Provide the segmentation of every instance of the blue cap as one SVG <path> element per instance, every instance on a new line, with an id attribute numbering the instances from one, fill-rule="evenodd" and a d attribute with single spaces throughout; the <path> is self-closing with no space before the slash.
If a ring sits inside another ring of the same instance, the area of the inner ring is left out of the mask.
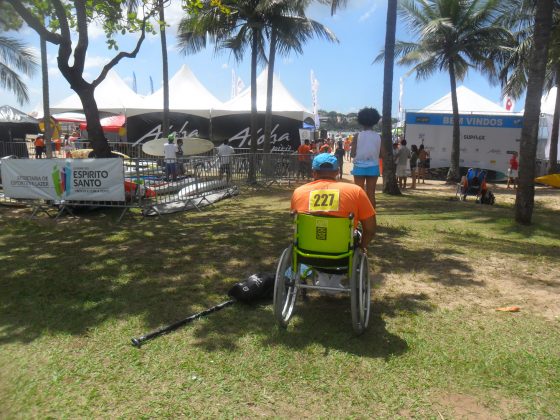
<path id="1" fill-rule="evenodd" d="M 335 156 L 328 153 L 321 153 L 314 158 L 312 164 L 312 169 L 317 171 L 324 170 L 332 170 L 330 171 L 338 170 L 338 160 Z"/>

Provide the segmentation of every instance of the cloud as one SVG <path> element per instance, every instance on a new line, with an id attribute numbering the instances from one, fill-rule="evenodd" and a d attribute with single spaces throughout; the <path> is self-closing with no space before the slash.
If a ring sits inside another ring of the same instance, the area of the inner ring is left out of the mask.
<path id="1" fill-rule="evenodd" d="M 229 67 L 228 63 L 222 63 L 221 68 L 224 69 L 228 69 Z"/>
<path id="2" fill-rule="evenodd" d="M 378 7 L 376 3 L 372 4 L 370 8 L 358 18 L 359 23 L 360 22 L 363 22 L 369 19 L 376 11 Z"/>
<path id="3" fill-rule="evenodd" d="M 292 64 L 294 61 L 295 60 L 291 57 L 287 57 L 282 59 L 282 63 L 286 65 Z"/>
<path id="4" fill-rule="evenodd" d="M 92 69 L 101 68 L 111 60 L 107 57 L 99 56 L 89 56 L 89 54 L 86 58 L 85 63 L 85 69 Z"/>

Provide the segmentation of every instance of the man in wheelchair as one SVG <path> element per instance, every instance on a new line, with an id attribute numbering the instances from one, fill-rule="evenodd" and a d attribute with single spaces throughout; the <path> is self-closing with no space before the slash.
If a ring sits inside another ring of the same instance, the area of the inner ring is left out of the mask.
<path id="1" fill-rule="evenodd" d="M 367 328 L 371 295 L 367 254 L 367 246 L 375 235 L 376 225 L 376 213 L 365 191 L 357 185 L 336 180 L 339 168 L 337 158 L 329 153 L 321 153 L 314 158 L 312 164 L 313 181 L 298 188 L 294 191 L 291 201 L 291 209 L 295 216 L 295 230 L 293 244 L 284 250 L 277 267 L 274 296 L 274 313 L 279 325 L 286 327 L 293 312 L 298 290 L 314 289 L 324 292 L 343 292 L 350 293 L 352 318 L 354 330 L 359 335 Z M 337 279 L 347 278 L 349 286 L 342 286 Z M 332 275 L 338 281 L 334 284 L 320 280 L 330 279 Z M 360 234 L 356 234 L 360 223 L 362 228 Z"/>

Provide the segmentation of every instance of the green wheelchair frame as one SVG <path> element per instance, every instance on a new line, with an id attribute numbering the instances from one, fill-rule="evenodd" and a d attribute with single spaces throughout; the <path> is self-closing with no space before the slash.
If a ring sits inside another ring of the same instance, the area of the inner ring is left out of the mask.
<path id="1" fill-rule="evenodd" d="M 294 217 L 294 234 L 293 243 L 283 251 L 277 267 L 274 290 L 274 315 L 280 326 L 287 327 L 294 310 L 299 290 L 309 289 L 323 291 L 350 293 L 352 321 L 354 332 L 358 335 L 363 333 L 368 326 L 371 301 L 371 286 L 367 256 L 354 244 L 354 234 L 353 215 L 347 217 L 336 217 L 316 214 L 296 213 Z M 346 274 L 349 281 L 348 287 L 330 287 L 313 284 L 307 284 L 306 280 L 316 275 L 317 271 L 334 272 L 340 274 Z M 302 264 L 310 267 L 302 273 Z"/>

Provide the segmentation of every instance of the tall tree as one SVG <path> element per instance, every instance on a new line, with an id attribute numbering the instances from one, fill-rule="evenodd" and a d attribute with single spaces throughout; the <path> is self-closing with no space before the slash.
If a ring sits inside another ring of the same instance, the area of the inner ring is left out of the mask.
<path id="1" fill-rule="evenodd" d="M 331 42 L 338 42 L 336 36 L 326 27 L 318 22 L 306 17 L 305 11 L 309 4 L 309 0 L 278 0 L 270 2 L 270 7 L 266 9 L 267 16 L 266 33 L 268 33 L 269 43 L 267 86 L 267 97 L 264 130 L 264 139 L 263 150 L 266 154 L 271 150 L 272 110 L 274 70 L 276 53 L 287 55 L 292 52 L 303 55 L 303 46 L 310 39 L 315 36 Z"/>
<path id="2" fill-rule="evenodd" d="M 533 42 L 530 65 L 528 69 L 528 77 L 523 126 L 521 134 L 519 169 L 519 182 L 516 195 L 515 212 L 515 220 L 520 224 L 531 224 L 534 202 L 534 186 L 535 164 L 537 146 L 541 96 L 543 90 L 552 22 L 553 0 L 537 0 L 534 23 Z"/>
<path id="3" fill-rule="evenodd" d="M 14 93 L 19 104 L 23 105 L 29 101 L 29 96 L 27 87 L 18 74 L 18 72 L 32 77 L 38 65 L 36 57 L 31 50 L 18 40 L 0 35 L 0 87 Z"/>
<path id="4" fill-rule="evenodd" d="M 502 25 L 512 28 L 516 41 L 515 47 L 501 58 L 499 77 L 503 86 L 503 93 L 517 99 L 527 90 L 528 70 L 531 64 L 531 51 L 533 47 L 533 37 L 535 10 L 535 4 L 533 0 L 513 0 L 503 5 L 503 16 L 500 21 Z M 552 26 L 544 88 L 547 92 L 556 85 L 557 93 L 560 86 L 560 2 L 553 2 Z M 555 106 L 553 114 L 549 155 L 549 173 L 557 173 L 560 169 L 557 164 L 558 156 L 558 143 L 560 115 L 560 95 L 557 94 Z"/>
<path id="5" fill-rule="evenodd" d="M 263 9 L 269 3 L 256 0 L 225 0 L 221 1 L 209 0 L 187 0 L 186 8 L 188 15 L 181 20 L 178 33 L 179 43 L 184 53 L 195 53 L 207 47 L 208 41 L 213 43 L 216 50 L 227 49 L 231 50 L 236 60 L 241 62 L 246 48 L 250 48 L 251 54 L 251 135 L 250 146 L 251 154 L 255 155 L 257 151 L 257 82 L 257 62 L 265 61 L 264 46 L 264 35 L 263 30 L 266 22 Z M 256 180 L 256 174 L 255 159 L 250 159 L 248 182 L 253 184 Z"/>
<path id="6" fill-rule="evenodd" d="M 513 42 L 512 34 L 506 29 L 494 24 L 499 16 L 499 0 L 402 0 L 400 12 L 411 33 L 418 38 L 418 42 L 396 42 L 395 54 L 400 57 L 399 64 L 413 66 L 410 72 L 415 72 L 418 79 L 426 79 L 435 72 L 444 70 L 448 72 L 451 90 L 453 121 L 453 138 L 450 167 L 447 176 L 448 182 L 455 182 L 459 179 L 460 138 L 459 113 L 457 95 L 457 81 L 462 81 L 470 68 L 476 68 L 489 75 L 491 80 L 496 79 L 494 59 L 504 53 Z"/>
<path id="7" fill-rule="evenodd" d="M 384 54 L 384 75 L 383 98 L 382 133 L 382 138 L 384 154 L 383 159 L 383 192 L 396 195 L 400 194 L 396 176 L 396 167 L 392 153 L 392 120 L 391 115 L 392 105 L 393 83 L 394 56 L 396 32 L 397 4 L 397 0 L 388 0 L 386 26 L 386 32 Z"/>
<path id="8" fill-rule="evenodd" d="M 108 72 L 123 58 L 135 58 L 145 38 L 145 31 L 150 28 L 148 21 L 156 9 L 151 1 L 144 2 L 142 18 L 127 13 L 127 8 L 123 0 L 103 1 L 71 0 L 5 0 L 29 26 L 48 42 L 58 46 L 58 68 L 81 100 L 88 127 L 88 132 L 96 157 L 107 157 L 111 155 L 111 151 L 100 124 L 99 111 L 94 96 L 95 89 L 105 78 Z M 119 52 L 106 64 L 93 82 L 88 82 L 83 78 L 87 52 L 89 44 L 88 27 L 94 21 L 101 23 L 105 31 L 109 48 L 118 48 L 113 36 L 118 33 L 134 32 L 138 31 L 140 35 L 133 50 L 129 52 Z M 72 36 L 78 33 L 74 49 L 72 45 Z M 49 26 L 44 25 L 43 16 L 48 17 Z"/>

